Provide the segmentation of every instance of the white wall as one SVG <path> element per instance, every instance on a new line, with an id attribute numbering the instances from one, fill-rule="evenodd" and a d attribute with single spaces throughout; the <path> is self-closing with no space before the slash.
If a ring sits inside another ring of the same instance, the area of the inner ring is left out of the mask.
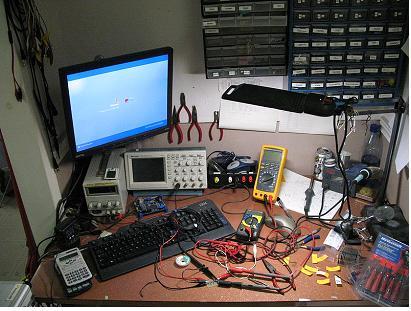
<path id="1" fill-rule="evenodd" d="M 217 110 L 220 104 L 220 95 L 228 86 L 226 80 L 205 80 L 204 68 L 200 0 L 69 0 L 37 0 L 41 12 L 46 21 L 54 48 L 55 64 L 48 72 L 51 91 L 56 101 L 61 103 L 61 99 L 57 68 L 88 61 L 100 54 L 109 57 L 168 45 L 174 47 L 174 68 L 173 105 L 179 105 L 179 92 L 185 92 L 188 106 L 197 105 L 200 122 L 211 121 L 213 110 Z M 207 135 L 208 124 L 203 124 L 203 144 L 210 151 L 228 148 L 238 153 L 254 155 L 258 154 L 261 144 L 268 143 L 283 145 L 289 149 L 289 167 L 302 174 L 310 174 L 316 147 L 323 146 L 334 147 L 333 136 L 280 133 L 264 133 L 228 130 L 223 142 L 208 142 Z M 348 151 L 353 152 L 354 158 L 359 159 L 364 139 L 364 128 L 362 124 L 358 124 L 357 132 L 351 135 L 347 141 Z M 141 143 L 142 146 L 155 147 L 169 147 L 165 135 L 160 135 Z M 256 78 L 261 84 L 282 88 L 286 88 L 283 77 Z M 64 122 L 60 112 L 60 129 L 64 136 Z M 184 146 L 194 146 L 185 142 Z"/>
<path id="2" fill-rule="evenodd" d="M 53 233 L 56 204 L 60 197 L 60 193 L 55 172 L 52 168 L 39 119 L 31 93 L 31 85 L 27 69 L 17 59 L 15 68 L 17 79 L 23 90 L 23 102 L 18 102 L 14 96 L 14 89 L 12 81 L 11 64 L 11 52 L 7 34 L 7 28 L 3 3 L 0 4 L 0 49 L 2 53 L 0 59 L 0 125 L 8 153 L 10 157 L 12 166 L 36 243 Z"/>

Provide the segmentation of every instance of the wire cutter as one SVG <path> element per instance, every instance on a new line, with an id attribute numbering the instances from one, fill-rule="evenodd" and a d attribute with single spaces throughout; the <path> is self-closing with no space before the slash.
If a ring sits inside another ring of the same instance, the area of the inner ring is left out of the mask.
<path id="1" fill-rule="evenodd" d="M 180 115 L 183 108 L 187 112 L 188 118 L 188 123 L 191 123 L 192 116 L 191 113 L 186 104 L 185 95 L 186 94 L 182 93 L 180 95 L 180 106 L 177 112 L 179 120 L 181 120 L 181 119 Z"/>
<path id="2" fill-rule="evenodd" d="M 189 142 L 191 139 L 191 130 L 194 126 L 197 128 L 198 134 L 198 138 L 199 136 L 198 142 L 201 142 L 202 138 L 202 132 L 201 128 L 198 123 L 197 115 L 197 111 L 196 106 L 192 106 L 192 121 L 188 129 L 188 134 L 187 132 L 188 140 Z"/>
<path id="3" fill-rule="evenodd" d="M 215 125 L 217 129 L 218 128 L 220 132 L 219 141 L 221 141 L 223 137 L 223 129 L 221 128 L 219 128 L 219 111 L 214 111 L 214 119 L 209 129 L 209 138 L 211 142 L 213 139 L 212 134 L 212 130 L 214 126 Z"/>
<path id="4" fill-rule="evenodd" d="M 168 134 L 168 141 L 170 144 L 173 143 L 173 134 L 174 128 L 176 129 L 178 140 L 178 144 L 181 144 L 183 140 L 183 133 L 179 124 L 179 119 L 178 115 L 176 111 L 176 107 L 174 105 L 173 109 L 173 113 L 171 122 Z"/>

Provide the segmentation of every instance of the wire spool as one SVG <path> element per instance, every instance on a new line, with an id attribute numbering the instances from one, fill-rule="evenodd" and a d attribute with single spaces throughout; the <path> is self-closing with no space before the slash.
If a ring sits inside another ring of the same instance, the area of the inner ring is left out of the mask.
<path id="1" fill-rule="evenodd" d="M 179 255 L 175 260 L 175 264 L 179 267 L 181 268 L 186 267 L 190 264 L 191 260 L 189 256 L 185 255 Z"/>

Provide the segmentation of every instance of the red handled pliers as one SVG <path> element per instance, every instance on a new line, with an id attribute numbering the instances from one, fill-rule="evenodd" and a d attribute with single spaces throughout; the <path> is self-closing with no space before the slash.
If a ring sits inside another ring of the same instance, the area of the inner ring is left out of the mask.
<path id="1" fill-rule="evenodd" d="M 173 108 L 173 113 L 171 122 L 168 134 L 168 141 L 170 144 L 173 143 L 173 132 L 174 128 L 176 129 L 178 140 L 178 144 L 181 144 L 183 140 L 183 133 L 179 124 L 179 118 L 176 109 L 175 105 Z"/>
<path id="2" fill-rule="evenodd" d="M 212 130 L 214 126 L 215 124 L 217 129 L 218 128 L 220 132 L 219 141 L 221 141 L 223 137 L 223 129 L 221 128 L 219 128 L 219 111 L 214 111 L 214 119 L 212 124 L 211 125 L 209 129 L 209 138 L 211 142 L 213 139 L 212 134 Z"/>
<path id="3" fill-rule="evenodd" d="M 188 129 L 188 134 L 187 132 L 188 140 L 189 142 L 191 139 L 191 130 L 194 126 L 197 128 L 198 134 L 198 138 L 199 136 L 198 142 L 201 142 L 202 138 L 202 132 L 201 128 L 198 123 L 197 115 L 197 111 L 196 106 L 193 106 L 192 109 L 192 121 Z"/>
<path id="4" fill-rule="evenodd" d="M 186 94 L 182 93 L 180 95 L 180 106 L 177 112 L 179 120 L 181 120 L 181 119 L 180 115 L 183 108 L 187 112 L 188 118 L 188 123 L 191 123 L 191 119 L 192 119 L 191 113 L 186 104 L 185 95 Z"/>

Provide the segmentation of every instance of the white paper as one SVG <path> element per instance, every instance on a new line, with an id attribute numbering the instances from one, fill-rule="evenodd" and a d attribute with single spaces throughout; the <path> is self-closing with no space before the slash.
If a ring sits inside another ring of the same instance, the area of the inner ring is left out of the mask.
<path id="1" fill-rule="evenodd" d="M 407 114 L 405 117 L 403 130 L 402 130 L 400 139 L 399 140 L 399 147 L 398 147 L 396 156 L 395 161 L 397 175 L 409 162 L 409 117 Z"/>
<path id="2" fill-rule="evenodd" d="M 313 116 L 308 114 L 302 113 L 296 113 L 281 111 L 280 114 L 279 132 L 304 133 L 310 134 L 314 134 L 333 135 L 333 124 L 332 117 L 323 117 Z"/>
<path id="3" fill-rule="evenodd" d="M 219 127 L 229 129 L 256 130 L 254 131 L 276 132 L 277 122 L 279 117 L 278 110 L 241 103 L 237 102 L 222 100 L 220 108 L 220 114 Z"/>
<path id="4" fill-rule="evenodd" d="M 323 243 L 325 245 L 331 246 L 337 250 L 339 250 L 341 246 L 344 241 L 343 237 L 340 234 L 333 230 L 330 230 L 326 238 Z"/>
<path id="5" fill-rule="evenodd" d="M 287 209 L 303 214 L 304 214 L 305 198 L 305 192 L 310 184 L 310 179 L 284 168 L 284 176 L 285 182 L 282 183 L 279 196 Z M 321 208 L 322 188 L 321 182 L 315 181 L 313 188 L 315 194 L 312 199 L 312 201 L 308 215 L 318 216 Z M 328 210 L 342 198 L 342 194 L 329 190 L 325 194 L 323 212 Z M 331 219 L 334 216 L 340 207 L 340 203 L 327 214 L 323 218 Z"/>

